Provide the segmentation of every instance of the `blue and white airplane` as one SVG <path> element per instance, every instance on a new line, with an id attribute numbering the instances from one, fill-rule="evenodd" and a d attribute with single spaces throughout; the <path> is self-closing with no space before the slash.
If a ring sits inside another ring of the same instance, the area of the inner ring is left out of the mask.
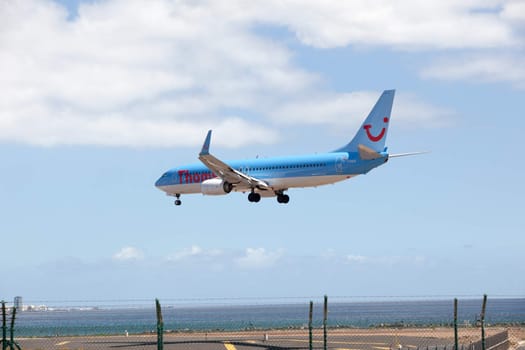
<path id="1" fill-rule="evenodd" d="M 181 166 L 168 170 L 156 181 L 155 186 L 169 195 L 176 197 L 175 205 L 181 205 L 180 195 L 185 194 L 201 193 L 205 195 L 226 195 L 233 191 L 248 193 L 249 202 L 259 202 L 262 197 L 276 197 L 279 203 L 288 203 L 290 198 L 285 192 L 291 188 L 314 187 L 338 182 L 363 174 L 387 162 L 389 158 L 424 153 L 420 152 L 388 155 L 385 143 L 389 125 L 395 90 L 386 90 L 382 94 L 355 136 L 347 145 L 327 153 L 284 157 L 260 158 L 223 162 L 209 153 L 212 130 L 209 130 L 198 158 L 202 163 Z"/>

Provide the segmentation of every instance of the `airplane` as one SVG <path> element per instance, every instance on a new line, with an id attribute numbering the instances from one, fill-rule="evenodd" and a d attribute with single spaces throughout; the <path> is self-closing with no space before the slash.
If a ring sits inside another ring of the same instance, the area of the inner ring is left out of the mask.
<path id="1" fill-rule="evenodd" d="M 339 182 L 363 174 L 387 162 L 389 158 L 419 154 L 427 152 L 417 152 L 389 155 L 385 143 L 389 125 L 395 90 L 385 90 L 378 100 L 352 140 L 344 146 L 330 152 L 318 154 L 238 160 L 224 162 L 210 153 L 210 147 L 212 130 L 208 131 L 203 145 L 198 157 L 201 163 L 185 165 L 168 170 L 156 181 L 155 186 L 170 196 L 176 197 L 174 204 L 178 206 L 182 204 L 180 198 L 181 194 L 226 195 L 233 191 L 247 193 L 249 202 L 259 202 L 262 197 L 276 197 L 278 203 L 288 204 L 290 197 L 285 192 L 292 188 L 315 187 Z"/>

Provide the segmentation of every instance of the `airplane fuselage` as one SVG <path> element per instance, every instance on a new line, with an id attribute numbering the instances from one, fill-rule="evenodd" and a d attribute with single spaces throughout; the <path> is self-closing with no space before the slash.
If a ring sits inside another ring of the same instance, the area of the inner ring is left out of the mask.
<path id="1" fill-rule="evenodd" d="M 224 162 L 210 153 L 211 136 L 212 130 L 208 132 L 198 157 L 201 162 L 171 169 L 164 173 L 155 183 L 156 187 L 168 194 L 176 197 L 175 204 L 181 205 L 180 194 L 201 193 L 205 195 L 224 195 L 233 191 L 240 192 L 249 192 L 248 197 L 249 202 L 257 202 L 263 197 L 277 197 L 277 202 L 287 204 L 291 198 L 284 192 L 291 188 L 314 187 L 339 182 L 367 172 L 385 163 L 390 158 L 385 145 L 395 90 L 385 90 L 380 97 L 363 123 L 349 143 L 331 152 L 316 154 L 282 157 L 249 159 Z"/>
<path id="2" fill-rule="evenodd" d="M 320 186 L 345 180 L 357 175 L 365 173 L 387 161 L 388 154 L 382 153 L 383 157 L 372 160 L 361 160 L 358 153 L 338 152 L 329 153 L 284 157 L 260 158 L 231 161 L 227 162 L 232 168 L 247 175 L 255 177 L 267 183 L 271 188 L 282 189 Z M 160 189 L 171 195 L 181 194 L 202 193 L 201 184 L 205 181 L 218 177 L 203 164 L 195 163 L 168 170 L 154 185 Z M 233 187 L 234 191 L 246 192 L 251 189 L 240 187 Z M 259 191 L 264 196 L 274 196 L 275 192 Z"/>

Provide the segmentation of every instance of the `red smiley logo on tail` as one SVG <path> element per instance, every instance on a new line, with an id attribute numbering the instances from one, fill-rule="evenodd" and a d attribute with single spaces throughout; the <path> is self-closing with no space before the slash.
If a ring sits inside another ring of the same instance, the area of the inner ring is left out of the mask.
<path id="1" fill-rule="evenodd" d="M 376 136 L 372 135 L 370 131 L 370 130 L 372 127 L 372 125 L 371 124 L 367 124 L 362 127 L 365 129 L 365 130 L 368 137 L 371 141 L 376 142 L 380 141 L 384 136 L 386 132 L 386 128 L 384 127 L 382 128 L 380 133 Z M 389 122 L 389 118 L 385 117 L 383 120 L 385 124 Z"/>

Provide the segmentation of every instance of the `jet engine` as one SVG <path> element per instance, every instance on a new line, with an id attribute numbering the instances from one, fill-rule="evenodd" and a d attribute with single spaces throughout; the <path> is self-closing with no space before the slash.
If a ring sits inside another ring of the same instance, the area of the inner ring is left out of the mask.
<path id="1" fill-rule="evenodd" d="M 219 178 L 215 178 L 206 180 L 201 183 L 201 191 L 203 195 L 223 195 L 227 194 L 231 192 L 233 188 L 232 184 Z"/>

